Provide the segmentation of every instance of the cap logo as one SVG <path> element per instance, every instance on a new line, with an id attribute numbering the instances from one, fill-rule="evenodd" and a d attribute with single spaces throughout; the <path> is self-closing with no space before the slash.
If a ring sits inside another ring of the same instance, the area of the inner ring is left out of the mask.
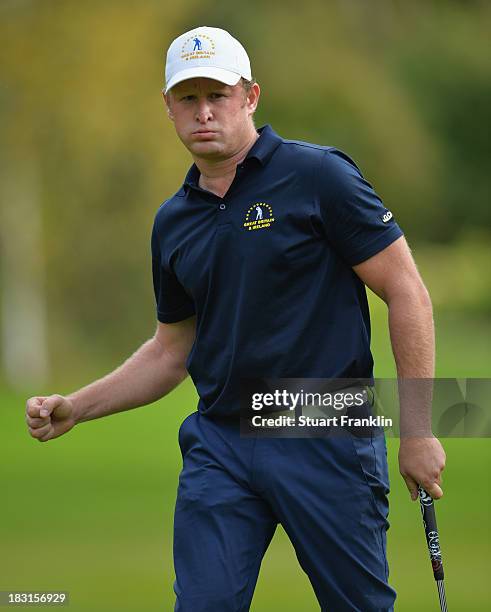
<path id="1" fill-rule="evenodd" d="M 185 61 L 199 59 L 208 59 L 215 55 L 215 42 L 209 36 L 202 34 L 195 34 L 185 40 L 181 49 L 181 59 Z"/>

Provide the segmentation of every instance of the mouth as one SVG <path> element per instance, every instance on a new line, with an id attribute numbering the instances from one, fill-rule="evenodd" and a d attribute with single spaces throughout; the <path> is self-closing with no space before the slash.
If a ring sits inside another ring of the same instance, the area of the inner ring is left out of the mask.
<path id="1" fill-rule="evenodd" d="M 202 129 L 195 131 L 191 134 L 196 137 L 208 137 L 212 136 L 217 133 L 216 132 L 212 130 Z"/>

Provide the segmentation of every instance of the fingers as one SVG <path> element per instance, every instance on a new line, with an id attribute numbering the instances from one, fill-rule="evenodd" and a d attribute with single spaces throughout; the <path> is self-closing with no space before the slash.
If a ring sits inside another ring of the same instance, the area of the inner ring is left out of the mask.
<path id="1" fill-rule="evenodd" d="M 40 438 L 39 439 L 40 442 L 45 442 L 52 439 L 53 437 L 57 437 L 55 435 L 55 427 L 52 425 L 50 425 L 48 431 Z"/>
<path id="2" fill-rule="evenodd" d="M 57 394 L 46 397 L 34 397 L 27 400 L 26 411 L 27 416 L 34 418 L 45 418 L 50 416 L 57 407 L 63 404 L 64 398 Z"/>
<path id="3" fill-rule="evenodd" d="M 28 400 L 26 406 L 26 414 L 31 417 L 35 418 L 40 416 L 41 406 L 46 397 L 33 397 Z"/>
<path id="4" fill-rule="evenodd" d="M 403 475 L 404 480 L 409 491 L 410 492 L 411 500 L 414 501 L 418 498 L 418 486 L 417 484 L 411 477 L 407 475 Z"/>
<path id="5" fill-rule="evenodd" d="M 52 431 L 54 427 L 49 423 L 41 427 L 34 429 L 30 428 L 30 435 L 34 438 L 40 441 L 45 441 L 49 438 Z"/>
<path id="6" fill-rule="evenodd" d="M 412 500 L 417 499 L 417 485 L 420 484 L 434 500 L 443 497 L 442 484 L 442 472 L 445 466 L 445 453 L 441 444 L 438 439 L 434 438 L 409 438 L 401 439 L 399 454 L 399 460 L 400 472 L 403 477 L 410 492 Z"/>
<path id="7" fill-rule="evenodd" d="M 440 486 L 435 482 L 424 487 L 428 494 L 434 499 L 439 499 L 443 496 L 443 492 Z"/>
<path id="8" fill-rule="evenodd" d="M 40 427 L 34 428 L 29 427 L 29 432 L 31 436 L 41 442 L 45 442 L 57 437 L 63 434 L 70 429 L 71 429 L 72 425 L 68 423 L 61 423 L 53 422 L 48 418 L 48 423 Z"/>
<path id="9" fill-rule="evenodd" d="M 50 416 L 55 409 L 62 404 L 64 398 L 59 395 L 52 395 L 51 397 L 45 398 L 41 405 L 40 410 L 40 417 L 46 417 Z"/>
<path id="10" fill-rule="evenodd" d="M 44 426 L 50 423 L 50 419 L 49 417 L 43 418 L 35 418 L 28 416 L 26 416 L 26 422 L 29 428 L 36 429 Z"/>
<path id="11" fill-rule="evenodd" d="M 26 422 L 31 436 L 36 439 L 41 440 L 44 436 L 48 434 L 51 428 L 51 420 L 49 416 L 41 417 L 41 411 L 43 404 L 47 398 L 45 397 L 33 397 L 28 400 L 26 406 Z"/>
<path id="12" fill-rule="evenodd" d="M 42 442 L 46 441 L 52 438 L 54 434 L 54 425 L 52 421 L 53 413 L 57 407 L 61 405 L 64 399 L 61 395 L 53 395 L 51 396 L 39 396 L 31 398 L 27 401 L 26 408 L 26 422 L 31 436 L 36 439 Z"/>
<path id="13" fill-rule="evenodd" d="M 443 491 L 441 487 L 442 483 L 442 472 L 444 468 L 444 462 L 435 467 L 431 473 L 426 479 L 421 479 L 420 483 L 429 495 L 434 499 L 440 499 L 443 495 Z"/>
<path id="14" fill-rule="evenodd" d="M 440 486 L 441 482 L 441 478 L 439 476 L 438 479 L 433 482 L 422 483 L 423 487 L 430 496 L 434 499 L 439 499 L 443 496 L 443 492 Z M 410 493 L 411 498 L 412 502 L 418 499 L 418 484 L 411 477 L 407 476 L 403 476 L 407 487 Z"/>
<path id="15" fill-rule="evenodd" d="M 44 442 L 60 436 L 69 431 L 75 424 L 72 412 L 73 408 L 72 403 L 66 398 L 57 394 L 55 395 L 30 398 L 27 402 L 25 419 L 31 436 L 39 441 Z"/>

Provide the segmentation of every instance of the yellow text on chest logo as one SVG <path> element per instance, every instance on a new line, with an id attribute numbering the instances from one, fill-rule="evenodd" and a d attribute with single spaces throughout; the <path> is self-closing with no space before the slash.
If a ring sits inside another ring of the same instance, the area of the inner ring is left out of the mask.
<path id="1" fill-rule="evenodd" d="M 273 216 L 273 211 L 271 206 L 264 202 L 256 202 L 248 209 L 243 226 L 247 231 L 269 228 L 275 220 Z"/>

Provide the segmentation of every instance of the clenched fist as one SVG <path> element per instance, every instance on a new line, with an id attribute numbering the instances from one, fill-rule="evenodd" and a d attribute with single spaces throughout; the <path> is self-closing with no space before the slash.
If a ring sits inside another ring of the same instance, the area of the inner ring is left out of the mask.
<path id="1" fill-rule="evenodd" d="M 72 428 L 76 423 L 74 415 L 74 409 L 72 401 L 67 398 L 60 395 L 52 395 L 45 397 L 33 397 L 28 400 L 26 406 L 26 420 L 30 435 L 42 442 L 61 436 Z"/>
<path id="2" fill-rule="evenodd" d="M 418 498 L 418 485 L 422 485 L 433 499 L 440 499 L 443 495 L 441 474 L 445 467 L 446 457 L 443 447 L 436 437 L 401 437 L 399 453 L 399 462 L 400 472 L 405 481 L 413 502 Z"/>

